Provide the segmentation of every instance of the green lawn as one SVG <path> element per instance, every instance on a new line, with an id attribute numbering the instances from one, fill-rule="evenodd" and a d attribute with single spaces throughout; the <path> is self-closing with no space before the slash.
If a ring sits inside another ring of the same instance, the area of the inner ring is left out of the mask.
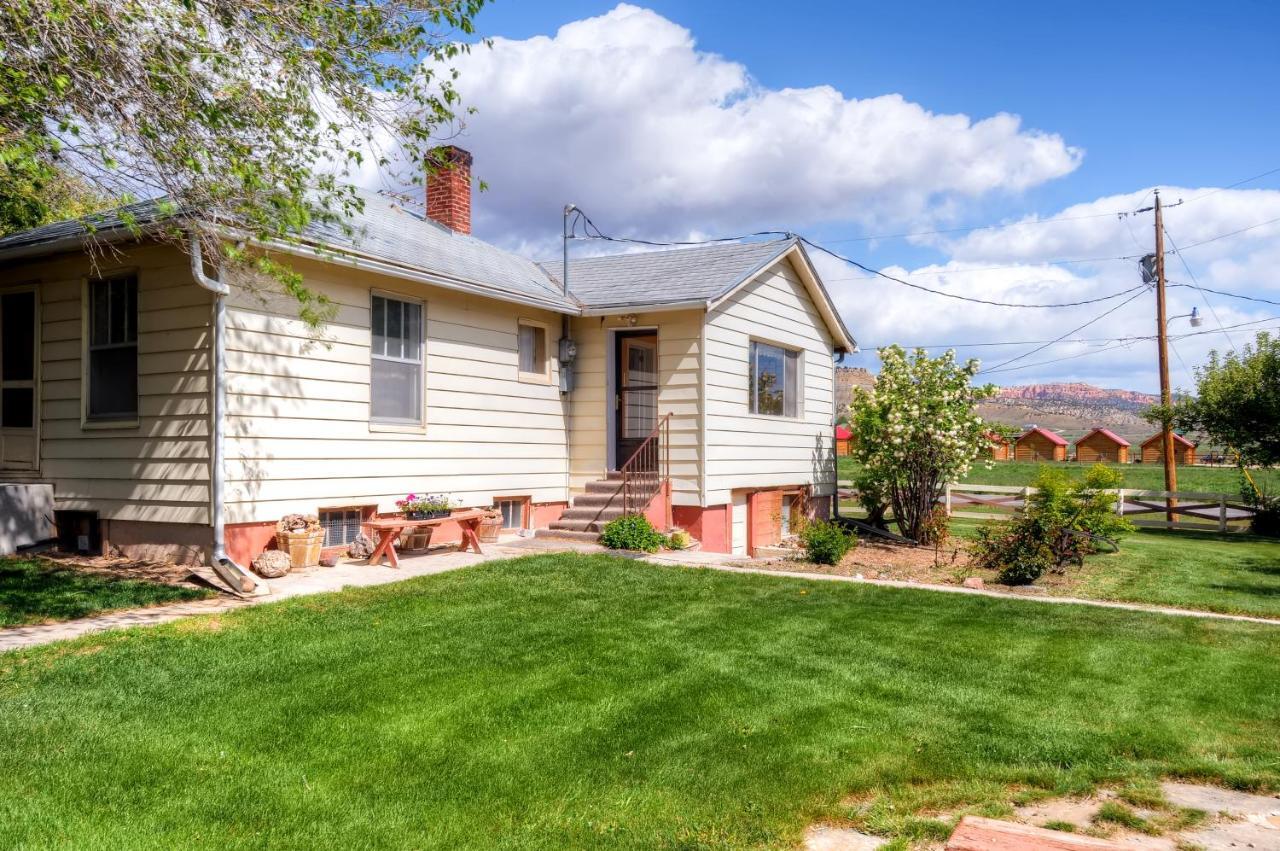
<path id="1" fill-rule="evenodd" d="M 1030 462 L 992 462 L 989 470 L 983 461 L 977 461 L 964 482 L 981 484 L 1025 486 L 1033 484 L 1041 468 L 1045 466 L 1066 470 L 1073 477 L 1082 478 L 1091 465 L 1072 462 L 1062 462 L 1049 465 Z M 1223 493 L 1235 495 L 1240 494 L 1240 474 L 1234 467 L 1179 466 L 1178 471 L 1178 487 L 1180 491 Z M 1124 487 L 1133 489 L 1164 490 L 1163 466 L 1156 464 L 1111 465 L 1124 475 Z M 849 480 L 856 474 L 857 466 L 850 457 L 838 459 L 839 478 Z M 1255 478 L 1261 477 L 1270 482 L 1272 487 L 1280 487 L 1280 471 L 1254 472 Z"/>
<path id="2" fill-rule="evenodd" d="M 83 617 L 110 610 L 197 599 L 212 595 L 212 591 L 166 585 L 143 581 L 113 578 L 60 566 L 32 558 L 0 558 L 0 627 L 64 620 Z"/>
<path id="3" fill-rule="evenodd" d="M 840 818 L 901 837 L 938 837 L 949 825 L 912 814 L 921 806 L 999 813 L 1015 789 L 1076 791 L 1095 784 L 1177 775 L 1254 788 L 1280 788 L 1280 628 L 848 584 L 667 568 L 603 556 L 543 555 L 385 586 L 312 597 L 0 656 L 0 847 L 722 848 L 793 847 L 812 820 Z"/>
<path id="4" fill-rule="evenodd" d="M 1068 593 L 1096 599 L 1149 603 L 1202 610 L 1280 618 L 1280 541 L 1250 536 L 1145 530 L 1121 540 L 1121 553 L 1089 557 L 1083 570 L 1071 571 L 1076 580 Z"/>

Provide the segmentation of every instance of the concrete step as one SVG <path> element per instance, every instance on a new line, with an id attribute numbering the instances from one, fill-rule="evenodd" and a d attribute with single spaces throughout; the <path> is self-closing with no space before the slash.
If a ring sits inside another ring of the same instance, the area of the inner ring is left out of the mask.
<path id="1" fill-rule="evenodd" d="M 588 543 L 597 543 L 600 535 L 596 532 L 546 528 L 537 530 L 536 537 L 573 541 Z"/>
<path id="2" fill-rule="evenodd" d="M 622 506 L 593 506 L 581 507 L 575 502 L 574 506 L 562 512 L 559 521 L 589 520 L 600 520 L 606 522 L 623 515 Z"/>
<path id="3" fill-rule="evenodd" d="M 622 498 L 620 493 L 614 492 L 610 493 L 584 493 L 573 496 L 572 502 L 573 508 L 604 508 L 614 504 L 621 506 Z"/>

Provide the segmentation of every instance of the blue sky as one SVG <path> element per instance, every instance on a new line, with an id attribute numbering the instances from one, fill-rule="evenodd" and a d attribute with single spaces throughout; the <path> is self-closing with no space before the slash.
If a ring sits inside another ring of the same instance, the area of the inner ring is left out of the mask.
<path id="1" fill-rule="evenodd" d="M 1152 242 L 1150 214 L 1122 220 L 1102 214 L 1149 204 L 1148 189 L 1162 185 L 1165 200 L 1198 199 L 1168 214 L 1169 232 L 1186 245 L 1280 215 L 1280 173 L 1202 198 L 1206 192 L 1279 166 L 1280 5 L 1264 3 L 872 4 L 813 2 L 789 7 L 754 2 L 526 3 L 498 1 L 480 14 L 479 34 L 498 38 L 493 50 L 478 49 L 464 65 L 458 87 L 479 112 L 462 134 L 492 192 L 476 200 L 478 234 L 533 255 L 551 251 L 560 203 L 578 200 L 606 230 L 659 239 L 725 235 L 760 228 L 794 229 L 900 276 L 958 293 L 1023 303 L 1070 291 L 1094 298 L 1138 283 L 1134 263 L 1052 264 L 1049 260 L 1133 255 Z M 1112 303 L 1055 311 L 977 310 L 824 264 L 822 270 L 854 334 L 864 343 L 989 342 L 1050 339 L 1097 316 Z M 1155 383 L 1152 344 L 1073 343 L 1075 336 L 991 378 L 1001 384 L 1070 379 L 1150 391 Z M 1280 297 L 1280 225 L 1187 250 L 1191 272 L 1203 286 Z M 1224 327 L 1280 315 L 1280 308 L 1188 292 L 1175 294 L 1173 311 L 1213 310 Z M 1078 338 L 1103 340 L 1150 334 L 1153 321 L 1143 299 L 1089 326 Z M 1208 349 L 1243 344 L 1254 325 L 1180 341 L 1175 383 L 1186 385 Z M 912 239 L 835 242 L 864 236 L 1086 215 L 1089 220 Z M 1035 347 L 967 349 L 991 364 Z M 875 368 L 873 352 L 854 361 Z"/>

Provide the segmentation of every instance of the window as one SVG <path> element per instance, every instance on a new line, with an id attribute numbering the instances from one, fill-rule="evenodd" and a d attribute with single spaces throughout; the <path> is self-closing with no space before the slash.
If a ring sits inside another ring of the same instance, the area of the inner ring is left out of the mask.
<path id="1" fill-rule="evenodd" d="M 90 420 L 136 419 L 138 411 L 137 280 L 134 276 L 90 281 L 88 288 L 88 345 L 86 418 Z"/>
<path id="2" fill-rule="evenodd" d="M 423 307 L 421 303 L 404 301 L 378 295 L 372 295 L 371 346 L 371 420 L 382 423 L 421 426 L 423 419 Z"/>
<path id="3" fill-rule="evenodd" d="M 35 330 L 36 324 L 35 291 L 19 291 L 0 295 L 0 428 L 33 429 L 35 420 Z"/>
<path id="4" fill-rule="evenodd" d="M 495 506 L 501 511 L 503 520 L 502 526 L 503 530 L 514 529 L 526 529 L 526 512 L 527 498 L 506 498 L 495 500 Z"/>
<path id="5" fill-rule="evenodd" d="M 547 332 L 545 327 L 522 321 L 518 324 L 518 369 L 522 380 L 547 381 L 549 377 L 547 350 Z"/>
<path id="6" fill-rule="evenodd" d="M 324 539 L 323 546 L 328 547 L 350 544 L 361 534 L 361 525 L 364 513 L 363 509 L 353 508 L 350 509 L 339 509 L 321 510 L 319 516 L 324 533 Z"/>
<path id="7" fill-rule="evenodd" d="M 799 352 L 764 343 L 752 341 L 750 345 L 750 413 L 776 416 L 799 417 L 800 378 Z"/>
<path id="8" fill-rule="evenodd" d="M 792 536 L 792 516 L 795 505 L 795 497 L 790 494 L 784 494 L 782 498 L 781 511 L 781 528 L 780 533 L 782 538 L 788 538 Z"/>

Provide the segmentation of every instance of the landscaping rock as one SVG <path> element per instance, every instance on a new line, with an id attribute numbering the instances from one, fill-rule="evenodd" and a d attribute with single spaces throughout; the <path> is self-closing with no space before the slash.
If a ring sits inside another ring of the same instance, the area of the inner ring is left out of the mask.
<path id="1" fill-rule="evenodd" d="M 319 565 L 323 567 L 336 567 L 338 560 L 338 555 L 330 553 L 330 554 L 322 555 L 319 561 Z"/>
<path id="2" fill-rule="evenodd" d="M 357 559 L 366 559 L 370 557 L 376 548 L 376 543 L 367 535 L 361 533 L 350 545 L 348 551 L 348 556 Z"/>
<path id="3" fill-rule="evenodd" d="M 289 554 L 279 550 L 266 550 L 253 561 L 252 567 L 256 573 L 265 578 L 278 578 L 287 574 L 291 567 L 291 560 Z"/>
<path id="4" fill-rule="evenodd" d="M 847 828 L 841 828 L 819 825 L 810 828 L 806 833 L 804 845 L 805 851 L 873 851 L 888 843 L 886 839 Z"/>
<path id="5" fill-rule="evenodd" d="M 963 580 L 963 586 L 967 588 L 976 589 L 981 589 L 985 588 L 984 580 L 980 577 L 968 577 Z"/>

